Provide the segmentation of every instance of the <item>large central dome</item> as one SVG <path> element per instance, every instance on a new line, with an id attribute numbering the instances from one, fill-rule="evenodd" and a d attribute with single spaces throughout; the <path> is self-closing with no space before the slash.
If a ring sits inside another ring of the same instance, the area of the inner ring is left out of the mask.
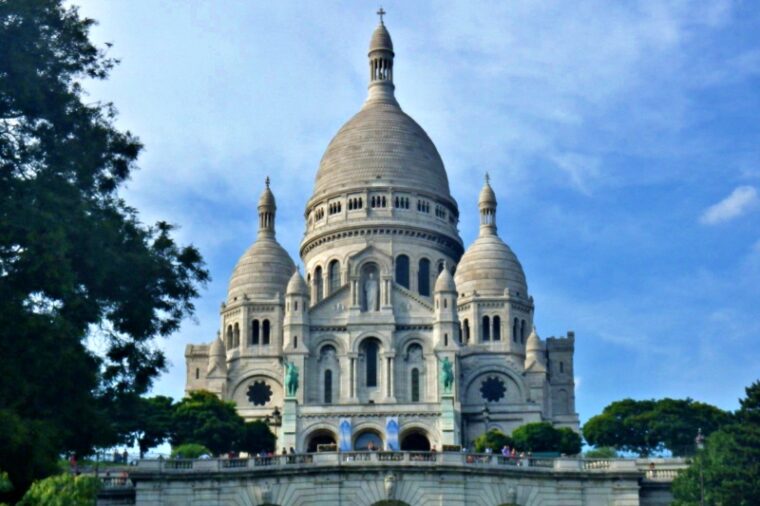
<path id="1" fill-rule="evenodd" d="M 369 96 L 362 109 L 341 128 L 329 144 L 323 156 L 317 173 L 312 201 L 352 190 L 376 187 L 389 187 L 402 189 L 423 190 L 455 205 L 450 193 L 448 181 L 443 162 L 434 144 L 424 130 L 408 115 L 402 111 L 393 94 L 393 45 L 389 34 L 384 24 L 380 24 L 373 33 L 369 47 L 370 67 Z"/>
<path id="2" fill-rule="evenodd" d="M 340 129 L 329 145 L 321 161 L 314 188 L 314 198 L 353 189 L 374 186 L 404 187 L 415 189 L 421 189 L 450 199 L 449 184 L 442 160 L 435 146 L 424 130 L 409 116 L 403 112 L 397 104 L 377 101 L 368 103 Z"/>

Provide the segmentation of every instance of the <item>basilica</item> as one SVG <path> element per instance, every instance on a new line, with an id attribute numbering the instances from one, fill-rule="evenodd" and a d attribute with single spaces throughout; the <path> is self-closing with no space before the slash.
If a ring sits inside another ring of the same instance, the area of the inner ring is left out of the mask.
<path id="1" fill-rule="evenodd" d="M 497 232 L 497 197 L 486 176 L 479 197 L 479 237 L 465 249 L 458 231 L 459 222 L 478 218 L 460 216 L 440 154 L 424 130 L 402 110 L 394 95 L 394 52 L 390 34 L 381 19 L 369 42 L 369 95 L 359 111 L 341 127 L 324 152 L 304 214 L 305 232 L 299 250 L 302 273 L 276 238 L 276 200 L 268 178 L 258 203 L 258 232 L 254 243 L 241 255 L 230 278 L 227 296 L 220 309 L 221 324 L 217 337 L 209 344 L 189 345 L 186 350 L 186 391 L 207 390 L 235 403 L 243 418 L 266 420 L 278 437 L 278 447 L 293 448 L 299 452 L 335 448 L 343 450 L 362 449 L 420 450 L 470 444 L 485 430 L 498 429 L 507 434 L 524 423 L 543 421 L 578 430 L 573 373 L 574 334 L 541 340 L 533 323 L 535 308 L 520 261 Z"/>

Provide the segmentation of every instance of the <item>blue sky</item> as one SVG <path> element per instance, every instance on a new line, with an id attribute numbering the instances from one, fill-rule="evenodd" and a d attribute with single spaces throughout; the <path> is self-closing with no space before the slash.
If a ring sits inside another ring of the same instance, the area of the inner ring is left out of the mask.
<path id="1" fill-rule="evenodd" d="M 394 43 L 396 94 L 403 108 L 425 128 L 442 154 L 461 213 L 460 233 L 466 245 L 477 235 L 477 193 L 487 170 L 499 200 L 498 231 L 521 258 L 536 305 L 536 325 L 542 338 L 576 331 L 577 407 L 583 421 L 619 398 L 690 397 L 733 409 L 746 386 L 760 377 L 760 33 L 760 6 L 754 2 L 586 2 L 468 2 L 383 2 Z M 303 212 L 322 153 L 338 128 L 360 108 L 366 94 L 366 52 L 378 5 L 373 2 L 178 2 L 93 0 L 79 3 L 82 13 L 99 21 L 92 34 L 97 42 L 113 42 L 110 54 L 122 60 L 108 81 L 87 84 L 93 100 L 112 100 L 120 111 L 118 125 L 137 134 L 146 146 L 137 171 L 123 193 L 148 224 L 162 218 L 181 225 L 180 240 L 199 246 L 214 278 L 197 303 L 197 318 L 169 339 L 160 341 L 172 364 L 153 391 L 177 397 L 183 394 L 185 344 L 210 341 L 215 335 L 228 278 L 237 259 L 256 236 L 256 201 L 268 174 L 278 201 L 277 236 L 295 260 L 304 229 Z"/>

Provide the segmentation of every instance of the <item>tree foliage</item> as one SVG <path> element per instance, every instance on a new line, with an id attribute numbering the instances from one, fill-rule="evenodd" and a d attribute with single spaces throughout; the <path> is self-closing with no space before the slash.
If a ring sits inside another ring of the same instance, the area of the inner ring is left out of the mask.
<path id="1" fill-rule="evenodd" d="M 269 428 L 263 421 L 258 420 L 245 423 L 244 434 L 240 448 L 241 450 L 253 455 L 258 453 L 275 452 L 276 437 Z"/>
<path id="2" fill-rule="evenodd" d="M 746 389 L 746 398 L 740 401 L 741 406 L 736 414 L 734 422 L 716 431 L 706 438 L 705 449 L 699 452 L 688 469 L 679 475 L 672 485 L 676 506 L 695 506 L 700 504 L 700 474 L 704 483 L 705 505 L 726 505 L 747 506 L 760 504 L 760 426 L 757 416 L 760 411 L 760 382 L 756 382 Z"/>
<path id="3" fill-rule="evenodd" d="M 211 450 L 202 445 L 194 443 L 185 443 L 172 448 L 171 457 L 176 458 L 197 459 L 204 455 L 211 456 L 212 454 Z"/>
<path id="4" fill-rule="evenodd" d="M 169 335 L 191 313 L 198 286 L 209 278 L 197 249 L 178 245 L 172 240 L 172 226 L 162 222 L 147 228 L 116 192 L 134 169 L 141 146 L 135 135 L 115 128 L 116 109 L 110 104 L 86 102 L 81 82 L 86 79 L 105 79 L 116 62 L 88 39 L 94 21 L 81 18 L 76 8 L 64 6 L 63 0 L 6 0 L 0 3 L 0 260 L 0 419 L 15 432 L 3 435 L 0 457 L 20 495 L 34 478 L 48 474 L 59 454 L 71 450 L 86 455 L 96 446 L 112 444 L 119 438 L 109 418 L 110 408 L 124 396 L 144 393 L 165 366 L 164 354 L 154 346 L 154 337 Z M 104 353 L 95 355 L 86 345 L 87 339 L 95 339 Z M 18 460 L 16 454 L 27 451 L 28 459 Z"/>
<path id="5" fill-rule="evenodd" d="M 513 431 L 512 436 L 515 448 L 519 451 L 534 452 L 555 452 L 565 454 L 576 454 L 580 452 L 581 446 L 581 440 L 580 435 L 568 428 L 556 428 L 547 422 L 539 422 L 522 425 Z"/>
<path id="6" fill-rule="evenodd" d="M 474 451 L 483 453 L 488 447 L 494 452 L 500 452 L 503 447 L 506 446 L 511 448 L 514 440 L 497 429 L 492 429 L 477 437 L 474 441 Z"/>
<path id="7" fill-rule="evenodd" d="M 190 443 L 202 444 L 216 455 L 239 449 L 245 434 L 245 421 L 237 414 L 234 403 L 220 400 L 215 394 L 205 391 L 193 391 L 176 405 L 172 419 L 173 429 L 170 443 L 174 446 Z"/>
<path id="8" fill-rule="evenodd" d="M 667 449 L 675 455 L 689 454 L 693 449 L 695 436 L 701 427 L 704 434 L 709 434 L 728 422 L 731 415 L 713 406 L 689 399 L 679 400 L 666 398 L 659 400 L 646 400 L 640 401 L 629 399 L 614 402 L 604 408 L 602 413 L 591 418 L 583 427 L 583 435 L 590 445 L 615 447 L 618 451 L 634 452 L 644 456 Z"/>
<path id="9" fill-rule="evenodd" d="M 98 479 L 93 476 L 80 476 L 74 477 L 68 474 L 58 474 L 36 482 L 32 485 L 17 506 L 95 506 L 97 493 L 100 486 Z"/>

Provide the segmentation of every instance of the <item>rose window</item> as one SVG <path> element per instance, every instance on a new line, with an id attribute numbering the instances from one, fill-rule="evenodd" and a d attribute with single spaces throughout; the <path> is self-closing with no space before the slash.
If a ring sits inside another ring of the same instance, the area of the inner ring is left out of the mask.
<path id="1" fill-rule="evenodd" d="M 253 405 L 264 406 L 271 400 L 272 394 L 272 388 L 263 381 L 256 381 L 249 386 L 247 394 L 248 398 Z"/>
<path id="2" fill-rule="evenodd" d="M 480 390 L 481 392 L 482 398 L 489 402 L 496 402 L 504 398 L 506 390 L 504 383 L 499 377 L 489 377 L 482 382 Z"/>

